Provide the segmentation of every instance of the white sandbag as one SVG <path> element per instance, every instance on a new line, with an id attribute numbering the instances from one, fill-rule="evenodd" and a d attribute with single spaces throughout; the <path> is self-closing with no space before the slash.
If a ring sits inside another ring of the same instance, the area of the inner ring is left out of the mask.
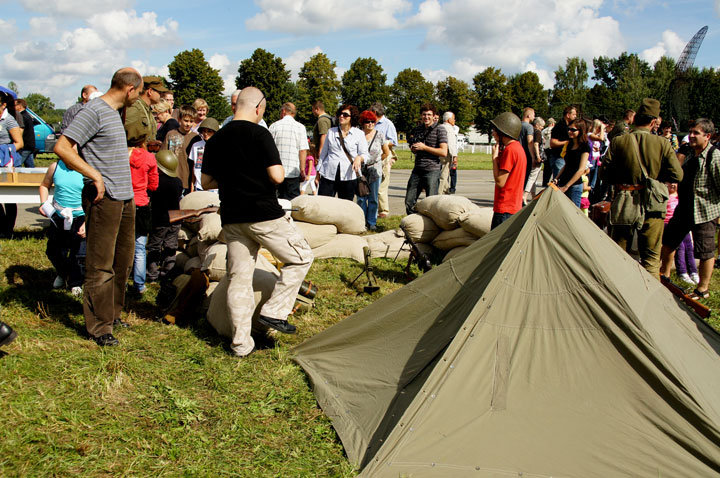
<path id="1" fill-rule="evenodd" d="M 200 260 L 204 260 L 205 255 L 209 247 L 216 243 L 214 242 L 216 241 L 198 241 L 197 246 L 197 255 L 202 259 Z"/>
<path id="2" fill-rule="evenodd" d="M 180 209 L 201 209 L 212 206 L 220 206 L 220 201 L 219 196 L 216 192 L 206 191 L 196 191 L 188 194 L 180 200 Z"/>
<path id="3" fill-rule="evenodd" d="M 362 263 L 364 263 L 364 255 L 363 248 L 368 245 L 364 237 L 346 234 L 338 234 L 335 238 L 328 243 L 312 250 L 315 259 L 332 258 L 350 258 Z"/>
<path id="4" fill-rule="evenodd" d="M 178 233 L 178 240 L 181 241 L 188 241 L 196 234 L 191 231 L 185 227 L 181 227 Z"/>
<path id="5" fill-rule="evenodd" d="M 222 231 L 222 226 L 220 214 L 216 213 L 208 213 L 201 216 L 198 232 L 198 236 L 199 240 L 209 242 L 217 242 Z"/>
<path id="6" fill-rule="evenodd" d="M 220 281 L 210 296 L 210 304 L 207 313 L 207 320 L 221 336 L 232 338 L 232 329 L 230 317 L 227 305 L 227 292 L 229 283 L 229 279 L 226 275 Z M 257 323 L 256 320 L 260 313 L 262 306 L 270 297 L 277 281 L 277 276 L 269 272 L 259 269 L 255 269 L 253 277 L 253 287 L 256 306 L 253 316 L 252 334 L 265 332 L 268 329 Z"/>
<path id="7" fill-rule="evenodd" d="M 178 252 L 175 257 L 175 266 L 173 266 L 179 270 L 185 271 L 184 270 L 184 268 L 187 263 L 191 258 L 189 255 L 183 252 Z"/>
<path id="8" fill-rule="evenodd" d="M 401 221 L 400 225 L 405 228 L 415 243 L 430 243 L 441 231 L 441 230 L 430 217 L 415 213 L 404 217 Z"/>
<path id="9" fill-rule="evenodd" d="M 457 256 L 469 246 L 460 246 L 454 248 L 447 252 L 445 256 L 442 261 L 443 263 Z"/>
<path id="10" fill-rule="evenodd" d="M 196 256 L 197 257 L 193 257 L 187 261 L 183 269 L 185 273 L 189 274 L 192 270 L 193 269 L 198 269 L 202 266 L 202 262 L 201 258 Z"/>
<path id="11" fill-rule="evenodd" d="M 410 251 L 410 246 L 405 243 L 404 233 L 399 229 L 376 234 L 363 236 L 366 240 L 371 251 L 371 257 L 376 258 L 405 259 L 409 257 Z"/>
<path id="12" fill-rule="evenodd" d="M 346 200 L 333 197 L 309 195 L 301 195 L 292 200 L 292 208 L 298 210 L 291 213 L 294 220 L 318 224 L 332 224 L 336 226 L 339 233 L 348 234 L 360 234 L 365 232 L 365 218 L 362 209 L 353 201 Z"/>
<path id="13" fill-rule="evenodd" d="M 451 230 L 458 227 L 460 217 L 465 213 L 477 210 L 478 206 L 465 197 L 454 195 L 433 195 L 425 198 L 417 202 L 416 207 L 417 212 L 423 215 L 428 216 L 443 230 Z"/>
<path id="14" fill-rule="evenodd" d="M 190 257 L 197 257 L 198 255 L 198 246 L 199 240 L 197 236 L 193 236 L 186 246 L 185 251 Z"/>
<path id="15" fill-rule="evenodd" d="M 322 246 L 334 239 L 338 232 L 337 227 L 332 224 L 314 224 L 306 222 L 295 221 L 294 223 L 308 242 L 312 250 L 313 249 Z"/>
<path id="16" fill-rule="evenodd" d="M 459 220 L 459 224 L 461 228 L 479 238 L 490 232 L 493 213 L 493 207 L 482 207 L 477 209 L 479 210 L 469 212 L 462 215 Z"/>
<path id="17" fill-rule="evenodd" d="M 227 245 L 217 242 L 209 246 L 205 252 L 205 254 L 200 256 L 202 261 L 201 269 L 207 273 L 211 281 L 219 281 L 227 274 Z"/>
<path id="18" fill-rule="evenodd" d="M 433 240 L 432 245 L 441 250 L 447 251 L 460 246 L 468 246 L 474 243 L 477 239 L 477 237 L 461 228 L 458 228 L 450 231 L 445 231 L 441 233 Z"/>

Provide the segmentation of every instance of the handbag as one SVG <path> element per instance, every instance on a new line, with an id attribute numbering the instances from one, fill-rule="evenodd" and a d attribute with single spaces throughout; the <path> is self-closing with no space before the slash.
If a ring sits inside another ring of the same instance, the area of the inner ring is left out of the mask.
<path id="1" fill-rule="evenodd" d="M 366 177 L 362 175 L 357 177 L 356 190 L 356 195 L 359 197 L 366 197 L 370 196 L 370 188 L 369 183 Z"/>
<path id="2" fill-rule="evenodd" d="M 644 213 L 659 213 L 663 219 L 667 211 L 667 204 L 669 197 L 669 192 L 666 184 L 655 179 L 649 177 L 642 160 L 638 141 L 636 136 L 632 135 L 634 142 L 635 149 L 643 176 L 643 182 L 645 187 L 642 191 Z"/>

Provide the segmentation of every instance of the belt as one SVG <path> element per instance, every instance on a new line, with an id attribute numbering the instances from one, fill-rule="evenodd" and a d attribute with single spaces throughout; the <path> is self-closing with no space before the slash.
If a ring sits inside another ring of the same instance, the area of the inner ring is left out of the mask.
<path id="1" fill-rule="evenodd" d="M 634 191 L 641 190 L 645 189 L 646 186 L 641 184 L 616 184 L 615 187 L 623 191 Z"/>

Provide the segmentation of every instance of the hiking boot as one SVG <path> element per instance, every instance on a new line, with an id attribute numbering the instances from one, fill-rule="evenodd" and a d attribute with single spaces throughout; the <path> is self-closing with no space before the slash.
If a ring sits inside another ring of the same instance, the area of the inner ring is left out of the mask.
<path id="1" fill-rule="evenodd" d="M 295 334 L 297 330 L 295 326 L 291 324 L 286 320 L 282 320 L 271 318 L 261 315 L 259 315 L 258 322 L 266 326 L 274 329 L 280 332 L 287 334 Z"/>
<path id="2" fill-rule="evenodd" d="M 110 333 L 96 337 L 92 337 L 96 344 L 100 346 L 115 346 L 119 345 L 119 340 Z"/>
<path id="3" fill-rule="evenodd" d="M 0 347 L 4 346 L 9 344 L 15 340 L 17 336 L 17 332 L 16 332 L 8 325 L 0 320 Z"/>

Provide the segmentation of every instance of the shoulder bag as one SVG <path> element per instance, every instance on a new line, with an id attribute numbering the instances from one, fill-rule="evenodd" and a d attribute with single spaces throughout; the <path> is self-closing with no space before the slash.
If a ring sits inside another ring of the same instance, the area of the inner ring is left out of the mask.
<path id="1" fill-rule="evenodd" d="M 356 195 L 359 197 L 368 197 L 370 194 L 370 189 L 368 181 L 366 177 L 361 174 L 356 178 Z M 349 160 L 352 168 L 353 159 L 346 146 L 342 132 L 338 126 L 338 133 L 340 141 L 342 148 Z"/>

